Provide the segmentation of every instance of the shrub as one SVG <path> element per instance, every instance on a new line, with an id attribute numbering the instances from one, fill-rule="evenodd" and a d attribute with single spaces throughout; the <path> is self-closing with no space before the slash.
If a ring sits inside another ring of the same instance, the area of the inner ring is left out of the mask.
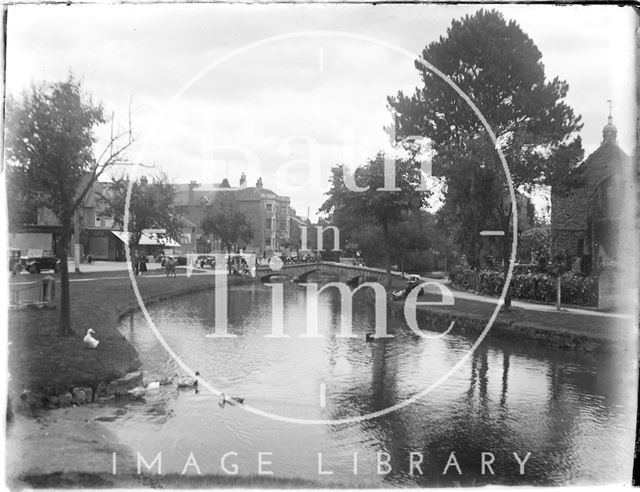
<path id="1" fill-rule="evenodd" d="M 454 287 L 465 290 L 472 290 L 482 294 L 493 296 L 500 296 L 504 285 L 504 275 L 502 271 L 488 270 L 477 271 L 470 268 L 466 262 L 461 261 L 450 273 L 450 279 Z M 513 298 L 545 302 L 556 302 L 556 277 L 545 273 L 526 272 L 513 274 L 511 279 L 510 292 Z M 596 277 L 586 277 L 571 271 L 561 275 L 561 303 L 590 306 L 597 305 L 598 294 L 597 281 Z"/>

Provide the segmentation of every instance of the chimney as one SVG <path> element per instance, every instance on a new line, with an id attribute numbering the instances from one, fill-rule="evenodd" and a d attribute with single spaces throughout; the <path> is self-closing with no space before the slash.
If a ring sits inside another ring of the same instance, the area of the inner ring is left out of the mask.
<path id="1" fill-rule="evenodd" d="M 195 188 L 199 187 L 198 183 L 194 180 L 193 180 L 189 182 L 188 203 L 188 205 L 192 206 L 195 205 L 195 191 L 194 193 Z"/>
<path id="2" fill-rule="evenodd" d="M 245 173 L 243 172 L 241 175 L 239 185 L 240 188 L 246 188 L 247 181 Z"/>

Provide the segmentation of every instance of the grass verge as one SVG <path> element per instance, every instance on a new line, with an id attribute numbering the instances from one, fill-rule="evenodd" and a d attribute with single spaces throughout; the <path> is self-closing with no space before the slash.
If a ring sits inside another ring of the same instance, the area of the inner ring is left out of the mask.
<path id="1" fill-rule="evenodd" d="M 9 395 L 17 395 L 24 389 L 43 394 L 57 394 L 76 386 L 96 387 L 99 382 L 108 382 L 140 367 L 140 363 L 136 351 L 117 330 L 119 319 L 123 314 L 139 308 L 127 272 L 106 272 L 87 274 L 71 274 L 71 316 L 74 335 L 62 338 L 55 333 L 59 314 L 58 309 L 28 309 L 9 312 Z M 166 278 L 162 272 L 149 272 L 137 282 L 143 300 L 148 303 L 184 293 L 211 288 L 215 277 L 209 275 L 195 274 L 189 277 Z M 84 347 L 83 338 L 88 328 L 93 328 L 100 343 L 96 351 Z M 229 279 L 229 284 L 233 283 L 236 279 Z"/>

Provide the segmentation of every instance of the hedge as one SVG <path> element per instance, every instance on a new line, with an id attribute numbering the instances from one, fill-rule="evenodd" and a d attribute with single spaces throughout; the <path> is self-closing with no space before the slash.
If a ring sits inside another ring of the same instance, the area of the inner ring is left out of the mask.
<path id="1" fill-rule="evenodd" d="M 513 298 L 545 302 L 556 302 L 556 288 L 557 282 L 556 277 L 545 273 L 517 273 L 512 275 L 510 287 L 510 292 Z M 482 294 L 493 296 L 500 296 L 504 285 L 504 275 L 502 271 L 486 270 L 477 271 L 470 268 L 458 267 L 449 274 L 453 287 L 465 290 L 472 290 Z M 598 286 L 596 277 L 588 277 L 579 275 L 574 272 L 567 272 L 561 276 L 561 303 L 588 306 L 596 306 L 598 301 Z"/>

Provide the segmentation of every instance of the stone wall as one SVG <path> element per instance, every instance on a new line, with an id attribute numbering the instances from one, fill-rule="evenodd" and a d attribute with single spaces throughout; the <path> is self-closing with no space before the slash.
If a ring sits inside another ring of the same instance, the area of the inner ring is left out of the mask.
<path id="1" fill-rule="evenodd" d="M 578 241 L 580 238 L 586 240 L 587 222 L 589 206 L 585 188 L 578 188 L 576 189 L 570 189 L 565 193 L 552 193 L 551 201 L 552 205 L 551 222 L 551 240 L 552 254 L 554 255 L 563 250 L 569 251 L 572 255 L 577 255 Z"/>

